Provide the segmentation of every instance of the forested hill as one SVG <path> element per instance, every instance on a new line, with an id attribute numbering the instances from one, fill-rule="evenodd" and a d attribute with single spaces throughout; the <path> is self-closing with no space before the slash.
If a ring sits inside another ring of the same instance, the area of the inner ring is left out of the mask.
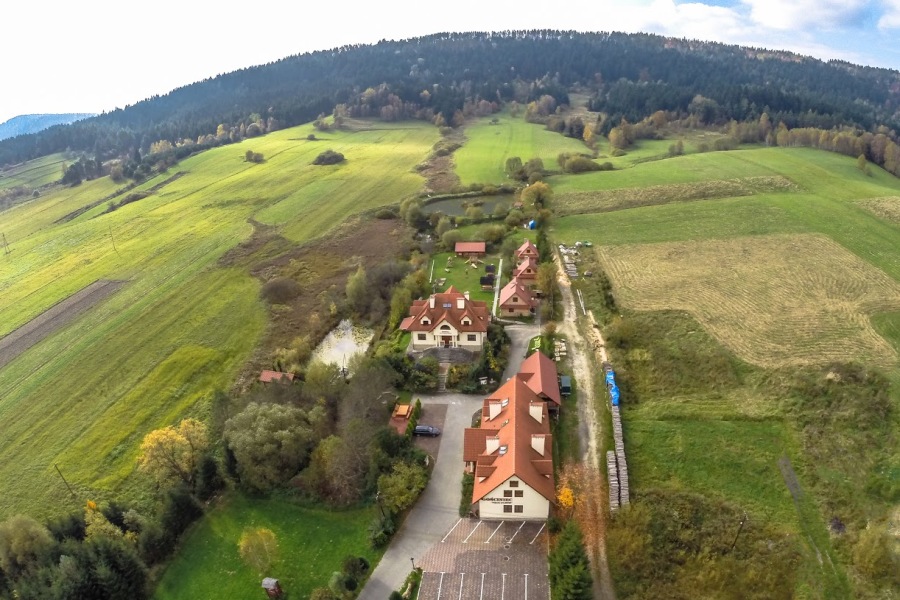
<path id="1" fill-rule="evenodd" d="M 19 115 L 0 124 L 0 140 L 39 132 L 55 125 L 66 124 L 94 116 L 94 113 L 66 113 L 62 114 L 37 114 Z"/>
<path id="2" fill-rule="evenodd" d="M 138 149 L 145 152 L 157 140 L 193 139 L 215 133 L 220 123 L 228 127 L 259 121 L 274 129 L 308 121 L 370 87 L 385 82 L 402 102 L 445 115 L 447 122 L 466 99 L 529 101 L 546 94 L 564 102 L 567 89 L 578 84 L 592 94 L 592 108 L 619 117 L 637 120 L 661 109 L 685 112 L 696 94 L 711 100 L 709 117 L 719 121 L 755 119 L 765 110 L 773 122 L 784 121 L 789 127 L 810 126 L 826 128 L 846 124 L 870 130 L 881 124 L 900 131 L 900 72 L 820 60 L 784 53 L 641 34 L 518 31 L 494 33 L 446 33 L 403 41 L 344 47 L 300 55 L 208 79 L 88 120 L 0 142 L 0 164 L 13 163 L 69 148 L 107 158 Z"/>

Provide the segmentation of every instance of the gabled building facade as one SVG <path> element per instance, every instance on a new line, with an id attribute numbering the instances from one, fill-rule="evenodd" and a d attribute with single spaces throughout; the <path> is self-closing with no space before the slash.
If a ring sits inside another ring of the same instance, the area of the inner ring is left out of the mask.
<path id="1" fill-rule="evenodd" d="M 536 259 L 529 257 L 524 258 L 514 270 L 512 275 L 513 279 L 518 279 L 521 284 L 530 287 L 535 285 L 537 274 L 537 263 Z"/>
<path id="2" fill-rule="evenodd" d="M 554 413 L 559 410 L 561 403 L 561 396 L 558 373 L 555 362 L 542 352 L 538 350 L 525 359 L 520 366 L 519 373 L 515 376 L 522 378 L 533 392 L 544 401 L 548 403 L 548 409 Z"/>
<path id="3" fill-rule="evenodd" d="M 400 329 L 412 333 L 410 350 L 419 351 L 437 347 L 462 348 L 475 352 L 480 352 L 486 339 L 490 316 L 487 304 L 483 302 L 470 300 L 468 293 L 461 293 L 452 286 L 444 292 L 434 294 L 427 299 L 414 301 L 410 309 L 409 316 L 401 322 Z"/>
<path id="4" fill-rule="evenodd" d="M 516 278 L 514 278 L 505 286 L 500 291 L 498 305 L 499 312 L 497 316 L 520 317 L 533 315 L 539 305 L 539 301 L 535 299 L 531 291 Z"/>
<path id="5" fill-rule="evenodd" d="M 457 256 L 469 258 L 480 258 L 486 256 L 486 242 L 482 241 L 462 241 L 456 243 L 454 249 Z"/>
<path id="6" fill-rule="evenodd" d="M 526 239 L 522 245 L 516 250 L 515 255 L 516 263 L 517 265 L 527 258 L 533 258 L 536 262 L 539 258 L 539 253 L 535 245 L 530 240 Z"/>
<path id="7" fill-rule="evenodd" d="M 477 428 L 466 428 L 464 440 L 464 459 L 467 471 L 472 472 L 475 478 L 472 501 L 473 508 L 481 519 L 545 520 L 549 514 L 550 504 L 555 500 L 555 484 L 553 474 L 552 443 L 547 404 L 529 388 L 524 378 L 517 376 L 508 381 L 483 402 L 481 427 Z"/>

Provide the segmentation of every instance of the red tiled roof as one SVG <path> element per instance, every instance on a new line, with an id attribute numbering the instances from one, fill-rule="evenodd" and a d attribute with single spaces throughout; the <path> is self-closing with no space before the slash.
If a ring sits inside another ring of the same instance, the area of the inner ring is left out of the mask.
<path id="1" fill-rule="evenodd" d="M 513 476 L 517 477 L 550 501 L 554 501 L 554 482 L 552 474 L 552 438 L 546 404 L 528 387 L 523 379 L 514 376 L 484 401 L 481 428 L 490 431 L 484 437 L 499 437 L 500 448 L 506 447 L 505 453 L 501 454 L 499 449 L 487 454 L 485 445 L 477 459 L 472 502 L 476 502 Z M 544 455 L 539 454 L 532 446 L 532 435 L 544 436 Z M 540 409 L 541 421 L 537 421 L 530 413 L 532 403 Z M 489 419 L 491 403 L 499 403 L 499 412 L 493 419 Z M 548 460 L 551 466 L 548 472 L 546 465 Z"/>
<path id="2" fill-rule="evenodd" d="M 514 296 L 518 296 L 525 305 L 530 308 L 538 305 L 528 288 L 522 285 L 518 278 L 513 278 L 508 284 L 501 289 L 499 296 L 499 305 L 503 306 Z"/>
<path id="3" fill-rule="evenodd" d="M 482 241 L 481 242 L 475 241 L 467 241 L 463 242 L 457 242 L 455 245 L 455 253 L 486 253 L 486 242 Z"/>
<path id="4" fill-rule="evenodd" d="M 480 454 L 485 450 L 486 438 L 494 433 L 491 430 L 478 428 L 466 428 L 464 432 L 463 462 L 475 462 Z"/>
<path id="5" fill-rule="evenodd" d="M 526 239 L 521 246 L 517 249 L 515 254 L 517 258 L 523 256 L 521 255 L 539 256 L 538 250 L 534 244 L 530 240 Z"/>
<path id="6" fill-rule="evenodd" d="M 533 257 L 526 257 L 513 271 L 513 278 L 521 277 L 534 279 L 537 268 L 537 264 Z M 530 275 L 524 272 L 530 267 L 533 272 Z"/>
<path id="7" fill-rule="evenodd" d="M 259 377 L 259 382 L 268 383 L 273 381 L 282 382 L 286 381 L 291 382 L 295 377 L 293 373 L 287 373 L 269 370 L 263 370 Z"/>
<path id="8" fill-rule="evenodd" d="M 415 300 L 410 308 L 409 316 L 401 322 L 400 329 L 405 331 L 418 332 L 429 332 L 433 330 L 445 321 L 459 331 L 464 333 L 487 332 L 490 316 L 486 302 L 469 300 L 452 286 L 443 293 L 433 294 L 429 299 Z M 468 315 L 470 324 L 466 325 L 461 322 Z M 426 325 L 421 322 L 425 316 L 430 322 Z M 463 308 L 457 308 L 460 298 L 463 302 Z M 434 298 L 434 308 L 431 308 L 431 298 Z"/>
<path id="9" fill-rule="evenodd" d="M 517 377 L 522 377 L 530 389 L 543 398 L 552 400 L 557 405 L 561 405 L 561 396 L 559 388 L 558 373 L 555 363 L 541 351 L 536 351 L 522 362 Z"/>

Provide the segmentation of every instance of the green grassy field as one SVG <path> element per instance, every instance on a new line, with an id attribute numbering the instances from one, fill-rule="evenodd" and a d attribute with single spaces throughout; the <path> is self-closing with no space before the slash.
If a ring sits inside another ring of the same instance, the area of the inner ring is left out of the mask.
<path id="1" fill-rule="evenodd" d="M 369 549 L 366 528 L 375 515 L 375 508 L 337 512 L 299 507 L 286 501 L 275 499 L 252 499 L 235 494 L 208 514 L 185 538 L 177 556 L 162 575 L 154 597 L 158 600 L 231 598 L 251 598 L 263 595 L 260 585 L 263 576 L 276 577 L 289 598 L 307 598 L 315 588 L 327 586 L 333 571 L 340 571 L 343 559 L 348 556 L 359 556 L 362 549 L 366 549 L 362 554 L 373 566 L 381 554 Z M 241 560 L 238 550 L 238 542 L 244 528 L 268 527 L 275 533 L 278 546 L 277 558 L 268 573 L 257 573 Z"/>
<path id="2" fill-rule="evenodd" d="M 843 302 L 826 290 L 848 290 L 852 301 L 866 295 L 852 280 L 861 269 L 891 286 L 900 281 L 900 228 L 865 199 L 898 197 L 900 181 L 877 169 L 866 177 L 849 157 L 807 149 L 750 148 L 731 152 L 697 154 L 637 164 L 621 170 L 551 178 L 555 208 L 564 208 L 568 198 L 590 208 L 582 193 L 616 191 L 640 199 L 644 189 L 667 185 L 688 197 L 691 185 L 744 177 L 780 177 L 789 180 L 795 188 L 740 197 L 720 197 L 632 207 L 595 203 L 597 212 L 556 218 L 550 233 L 559 243 L 590 239 L 595 245 L 583 268 L 609 268 L 616 293 L 624 277 L 646 277 L 660 286 L 638 300 L 641 305 L 657 294 L 660 301 L 654 312 L 630 311 L 627 296 L 614 313 L 601 308 L 597 281 L 585 280 L 586 299 L 603 318 L 611 359 L 620 374 L 626 442 L 635 497 L 671 498 L 676 505 L 688 493 L 747 512 L 752 523 L 766 523 L 791 541 L 800 561 L 792 568 L 795 594 L 809 598 L 876 597 L 878 588 L 855 572 L 852 549 L 857 534 L 869 522 L 884 522 L 896 507 L 891 495 L 877 491 L 867 480 L 898 485 L 897 413 L 900 409 L 900 370 L 896 359 L 900 341 L 900 318 L 895 310 L 860 304 L 873 332 L 882 336 L 878 360 L 835 342 L 828 352 L 810 353 L 807 370 L 750 366 L 707 333 L 731 322 L 747 332 L 755 319 L 780 318 L 787 309 L 784 299 L 767 303 L 766 295 L 798 285 L 794 297 L 821 289 L 825 295 L 809 304 L 809 308 Z M 827 361 L 856 359 L 883 366 L 891 382 L 892 416 L 875 427 L 852 425 L 861 416 L 829 414 L 799 398 L 796 377 L 825 378 Z M 776 254 L 799 269 L 790 282 L 772 276 L 748 304 L 742 294 L 751 279 L 742 269 L 764 270 L 777 263 L 744 251 L 746 264 L 729 260 L 723 248 L 733 244 Z M 716 304 L 735 311 L 706 327 L 691 316 L 708 298 L 699 269 L 719 274 L 707 279 L 724 292 Z M 786 340 L 801 338 L 800 326 L 844 326 L 851 317 L 841 308 L 841 316 L 827 323 L 814 316 L 779 326 Z M 800 492 L 794 499 L 777 464 L 782 457 L 790 458 L 799 479 Z M 805 257 L 794 241 L 828 239 L 820 249 Z M 829 534 L 828 521 L 835 516 L 844 519 L 850 533 L 842 537 Z M 627 570 L 613 564 L 629 591 L 641 584 Z M 611 539 L 620 540 L 628 519 L 614 522 Z M 723 250 L 694 256 L 690 248 L 713 247 Z M 860 262 L 860 268 L 840 269 L 837 264 Z M 806 270 L 798 265 L 807 258 L 818 264 Z M 794 240 L 781 247 L 761 240 Z M 683 285 L 682 301 L 665 303 L 667 295 L 674 300 Z M 883 299 L 899 301 L 895 291 Z M 660 309 L 685 309 L 689 315 Z"/>
<path id="3" fill-rule="evenodd" d="M 0 370 L 0 486 L 7 492 L 0 501 L 0 517 L 24 511 L 39 518 L 67 511 L 65 487 L 52 466 L 57 464 L 83 500 L 119 497 L 140 502 L 148 497 L 149 487 L 134 471 L 137 448 L 145 433 L 189 415 L 204 417 L 213 391 L 228 388 L 267 328 L 267 309 L 258 296 L 259 282 L 245 270 L 221 265 L 218 259 L 253 233 L 249 218 L 276 226 L 279 233 L 298 243 L 327 233 L 352 215 L 395 202 L 421 187 L 422 179 L 410 171 L 428 152 L 439 134 L 425 124 L 405 124 L 357 132 L 330 132 L 317 142 L 305 140 L 312 126 L 295 128 L 198 154 L 138 188 L 147 190 L 180 172 L 185 173 L 150 196 L 107 214 L 107 201 L 70 220 L 55 224 L 62 217 L 114 193 L 117 186 L 107 178 L 52 192 L 2 213 L 3 229 L 12 252 L 0 265 L 0 335 L 6 334 L 93 281 L 104 278 L 128 281 L 120 291 Z M 309 163 L 327 147 L 344 152 L 347 163 L 320 168 Z M 267 162 L 255 165 L 242 160 L 246 149 L 264 153 Z"/>
<path id="4" fill-rule="evenodd" d="M 489 255 L 483 259 L 484 263 L 479 264 L 479 268 L 472 268 L 464 259 L 457 257 L 454 252 L 437 253 L 432 257 L 434 261 L 434 280 L 446 279 L 445 283 L 437 288 L 441 292 L 454 285 L 458 291 L 463 292 L 469 291 L 471 300 L 483 301 L 487 303 L 488 310 L 491 310 L 494 296 L 493 291 L 482 291 L 479 281 L 481 277 L 485 275 L 484 264 L 491 264 L 499 266 L 499 259 L 495 256 Z M 452 260 L 448 263 L 450 256 Z"/>
<path id="5" fill-rule="evenodd" d="M 542 159 L 546 169 L 557 169 L 557 156 L 564 152 L 584 153 L 589 151 L 583 142 L 549 131 L 542 125 L 525 122 L 521 117 L 513 118 L 504 112 L 493 117 L 485 118 L 466 128 L 465 133 L 468 141 L 452 155 L 457 171 L 463 185 L 474 183 L 489 183 L 498 184 L 506 181 L 505 164 L 508 158 L 518 156 L 524 161 L 537 157 Z M 495 117 L 499 119 L 498 125 L 491 125 L 490 120 Z"/>
<path id="6" fill-rule="evenodd" d="M 0 190 L 11 187 L 24 186 L 35 188 L 58 181 L 62 176 L 64 166 L 67 160 L 64 154 L 57 153 L 22 163 L 0 173 Z"/>

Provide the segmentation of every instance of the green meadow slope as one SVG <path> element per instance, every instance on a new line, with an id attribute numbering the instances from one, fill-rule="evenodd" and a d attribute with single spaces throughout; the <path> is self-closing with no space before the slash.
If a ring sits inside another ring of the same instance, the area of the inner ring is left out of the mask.
<path id="1" fill-rule="evenodd" d="M 38 518 L 68 511 L 68 493 L 53 465 L 57 465 L 81 498 L 100 500 L 119 494 L 138 501 L 148 492 L 142 479 L 134 474 L 137 449 L 145 433 L 189 415 L 204 415 L 215 389 L 228 389 L 267 328 L 267 309 L 258 297 L 259 283 L 246 270 L 224 265 L 218 259 L 253 234 L 253 221 L 273 226 L 284 237 L 298 244 L 326 234 L 353 215 L 394 203 L 421 188 L 423 180 L 412 171 L 439 137 L 433 126 L 404 124 L 359 131 L 319 133 L 320 141 L 306 140 L 313 127 L 299 127 L 198 154 L 132 191 L 115 196 L 117 186 L 107 178 L 56 191 L 0 214 L 0 230 L 7 238 L 12 253 L 0 262 L 0 337 L 10 332 L 98 278 L 127 281 L 122 289 L 0 370 L 0 486 L 6 492 L 0 500 L 0 517 L 25 511 Z M 322 167 L 310 165 L 317 154 L 329 148 L 346 154 L 346 163 Z M 148 196 L 107 213 L 110 202 L 119 202 L 135 192 L 152 190 Z M 244 154 L 249 148 L 266 156 L 263 164 L 245 163 Z"/>
<path id="2" fill-rule="evenodd" d="M 619 598 L 679 597 L 686 593 L 733 598 L 735 590 L 746 590 L 748 597 L 823 598 L 890 597 L 890 575 L 872 575 L 856 545 L 867 526 L 884 528 L 900 507 L 900 345 L 900 181 L 877 168 L 864 175 L 850 158 L 815 150 L 753 147 L 727 152 L 697 153 L 694 141 L 686 141 L 687 155 L 668 158 L 669 139 L 641 143 L 613 161 L 615 171 L 549 177 L 556 216 L 549 231 L 555 243 L 593 242 L 593 249 L 583 249 L 580 268 L 608 274 L 618 306 L 614 310 L 604 302 L 601 277 L 575 283 L 601 323 L 623 395 L 622 411 L 631 480 L 633 507 L 610 520 L 607 549 Z M 467 144 L 454 155 L 463 182 L 500 174 L 506 157 L 539 155 L 538 144 L 500 141 L 544 139 L 540 126 L 502 121 L 499 126 L 484 121 L 466 129 Z M 601 418 L 609 420 L 605 388 L 598 384 Z M 744 513 L 747 521 L 735 548 L 729 548 Z"/>

